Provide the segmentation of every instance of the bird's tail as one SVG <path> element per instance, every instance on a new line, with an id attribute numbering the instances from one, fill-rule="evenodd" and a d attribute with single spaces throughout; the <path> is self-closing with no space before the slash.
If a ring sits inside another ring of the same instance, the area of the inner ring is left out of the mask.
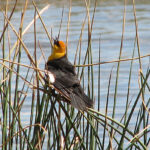
<path id="1" fill-rule="evenodd" d="M 85 111 L 86 110 L 88 109 L 86 108 L 93 108 L 93 102 L 88 96 L 83 93 L 82 94 L 82 95 L 72 93 L 70 96 L 71 98 L 71 105 L 79 110 Z"/>

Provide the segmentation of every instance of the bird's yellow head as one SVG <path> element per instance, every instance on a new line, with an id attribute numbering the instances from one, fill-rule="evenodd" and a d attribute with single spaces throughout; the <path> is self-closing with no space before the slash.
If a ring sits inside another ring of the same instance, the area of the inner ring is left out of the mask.
<path id="1" fill-rule="evenodd" d="M 54 39 L 54 44 L 52 48 L 52 54 L 49 56 L 48 61 L 58 59 L 64 56 L 65 56 L 66 52 L 66 46 L 64 42 L 62 41 L 58 41 L 58 39 L 56 39 L 55 41 Z"/>

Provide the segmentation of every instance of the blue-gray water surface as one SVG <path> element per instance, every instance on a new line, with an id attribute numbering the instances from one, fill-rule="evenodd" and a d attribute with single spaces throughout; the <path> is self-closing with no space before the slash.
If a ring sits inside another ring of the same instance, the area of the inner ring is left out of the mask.
<path id="1" fill-rule="evenodd" d="M 121 44 L 122 29 L 123 25 L 124 5 L 124 1 L 114 0 L 113 2 L 109 0 L 104 1 L 98 1 L 94 21 L 92 35 L 92 47 L 93 63 L 99 63 L 99 44 L 100 46 L 100 57 L 101 62 L 106 61 L 118 60 Z M 62 13 L 63 5 L 64 7 L 64 14 L 60 36 L 60 40 L 66 41 L 67 30 L 67 26 L 69 7 L 69 1 L 49 1 L 43 0 L 45 1 L 37 1 L 37 5 L 40 10 L 46 6 L 46 5 L 50 4 L 49 9 L 45 11 L 42 15 L 43 20 L 49 32 L 53 31 L 53 37 L 56 37 L 58 35 Z M 81 31 L 82 25 L 86 15 L 86 9 L 84 1 L 74 1 L 72 3 L 71 14 L 68 39 L 68 56 L 69 60 L 73 63 L 74 62 L 75 54 Z M 138 26 L 138 32 L 140 51 L 140 55 L 142 56 L 150 54 L 150 1 L 146 0 L 144 1 L 137 1 L 136 6 L 136 14 Z M 100 91 L 100 95 L 101 103 L 100 108 L 102 113 L 105 113 L 106 97 L 107 99 L 109 77 L 112 69 L 113 69 L 110 89 L 109 104 L 108 115 L 111 116 L 113 109 L 113 104 L 116 80 L 117 63 L 110 63 L 101 65 L 100 84 L 101 88 Z M 126 15 L 124 36 L 122 52 L 122 59 L 132 58 L 135 41 L 136 32 L 134 15 L 133 10 L 132 2 L 128 2 L 126 8 Z M 127 96 L 129 75 L 131 61 L 126 61 L 120 63 L 120 69 L 118 85 L 117 101 L 116 108 L 116 118 L 119 122 L 124 113 Z M 131 105 L 132 105 L 138 94 L 139 90 L 138 78 L 139 74 L 139 60 L 134 60 L 133 65 L 130 89 L 130 93 L 129 100 L 132 100 Z M 37 20 L 36 25 L 37 40 L 40 44 L 45 54 L 46 58 L 50 55 L 51 51 L 50 44 L 42 25 L 40 21 L 41 20 Z M 29 120 L 31 101 L 31 93 L 29 89 L 27 100 L 23 103 L 22 113 L 22 122 L 24 122 L 24 126 L 29 124 Z M 33 54 L 34 50 L 34 29 L 33 24 L 31 27 L 23 37 L 24 42 L 31 54 Z M 11 22 L 18 32 L 20 23 L 21 9 L 22 11 L 24 1 L 19 1 L 19 4 L 17 5 L 17 9 L 13 15 Z M 82 53 L 81 64 L 83 63 L 83 59 L 85 55 L 87 47 L 88 35 L 88 31 L 87 20 L 83 31 L 82 42 L 81 49 L 82 47 Z M 28 7 L 25 14 L 24 24 L 23 28 L 25 29 L 26 27 L 34 17 L 34 8 L 31 2 Z M 98 93 L 97 89 L 98 85 L 98 66 L 94 66 L 94 91 L 95 107 L 97 110 L 97 103 Z M 142 64 L 143 74 L 145 75 L 149 65 L 149 57 L 141 58 Z M 9 26 L 9 32 L 10 36 L 11 46 L 15 43 L 17 38 Z M 21 63 L 23 64 L 30 65 L 27 56 L 22 49 L 22 56 Z M 0 36 L 3 29 L 3 15 L 0 11 Z M 147 102 L 150 97 L 150 92 L 146 89 L 145 95 L 145 99 Z M 14 0 L 9 3 L 8 15 L 13 7 Z M 91 3 L 90 13 L 91 21 L 92 18 L 94 3 Z M 42 69 L 44 69 L 45 62 L 43 59 L 38 66 Z M 41 55 L 40 49 L 38 44 L 37 47 L 37 55 L 39 59 Z M 5 1 L 0 0 L 0 7 L 4 8 Z M 22 69 L 21 73 L 22 77 L 26 75 L 26 69 Z M 138 50 L 136 45 L 134 57 L 138 57 Z M 133 128 L 136 117 L 131 121 L 130 127 Z M 87 84 L 85 84 L 85 90 L 87 93 Z M 142 102 L 139 102 L 137 106 L 138 108 Z M 2 58 L 2 54 L 0 50 L 0 58 Z M 8 54 L 8 50 L 6 50 L 6 54 Z M 20 91 L 22 87 L 20 83 Z M 0 138 L 0 146 L 2 142 Z M 0 112 L 1 110 L 1 103 L 0 105 Z M 137 112 L 135 109 L 135 116 Z M 85 81 L 87 78 L 85 76 Z M 1 137 L 1 130 L 0 135 Z M 1 112 L 0 115 L 1 118 Z"/>

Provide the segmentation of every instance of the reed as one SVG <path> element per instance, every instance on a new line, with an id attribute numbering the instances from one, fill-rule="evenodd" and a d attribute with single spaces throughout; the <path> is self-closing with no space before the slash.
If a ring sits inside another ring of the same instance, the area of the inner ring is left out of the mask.
<path id="1" fill-rule="evenodd" d="M 141 57 L 138 33 L 138 23 L 136 17 L 136 10 L 134 0 L 133 1 L 133 11 L 135 22 L 135 43 L 133 49 L 132 58 L 122 59 L 122 55 L 125 29 L 126 15 L 126 0 L 124 2 L 124 12 L 120 50 L 118 60 L 114 60 L 103 62 L 101 62 L 101 36 L 99 40 L 99 46 L 98 63 L 93 63 L 94 58 L 92 48 L 92 33 L 97 4 L 97 0 L 95 0 L 95 4 L 92 13 L 91 11 L 90 1 L 84 0 L 86 9 L 85 18 L 83 22 L 75 55 L 74 64 L 76 67 L 77 73 L 82 85 L 86 89 L 86 93 L 95 101 L 95 105 L 94 109 L 89 109 L 85 112 L 78 111 L 69 105 L 70 100 L 65 97 L 56 89 L 57 92 L 54 95 L 54 88 L 45 81 L 45 70 L 39 67 L 42 60 L 46 60 L 45 55 L 40 44 L 40 41 L 37 41 L 37 24 L 36 20 L 39 18 L 52 47 L 52 39 L 40 14 L 50 6 L 46 6 L 43 10 L 39 11 L 34 0 L 33 4 L 35 11 L 34 17 L 31 23 L 30 23 L 23 32 L 24 18 L 28 4 L 28 0 L 26 0 L 24 8 L 20 15 L 20 25 L 17 30 L 11 22 L 12 15 L 15 15 L 17 0 L 9 17 L 7 13 L 7 3 L 6 9 L 1 11 L 4 17 L 3 30 L 0 36 L 0 41 L 2 48 L 0 62 L 0 129 L 0 148 L 4 149 L 85 149 L 94 150 L 98 149 L 102 150 L 107 149 L 148 149 L 149 144 L 150 120 L 149 122 L 150 113 L 149 109 L 150 103 L 150 97 L 146 99 L 147 91 L 150 96 L 150 85 L 149 86 L 150 73 L 149 64 L 147 67 L 147 72 L 143 72 L 142 67 L 142 58 L 150 57 L 150 53 Z M 126 97 L 124 97 L 126 106 L 124 108 L 122 117 L 118 119 L 116 115 L 117 111 L 116 106 L 119 97 L 117 93 L 120 81 L 119 79 L 120 71 L 120 64 L 123 62 L 130 62 L 129 69 L 128 88 L 126 92 Z M 105 109 L 103 114 L 101 110 L 101 65 L 106 65 L 109 63 L 117 64 L 111 69 L 108 82 Z M 135 98 L 131 99 L 130 94 L 130 87 L 132 80 L 132 72 L 134 60 L 139 60 L 139 81 L 139 90 Z M 34 28 L 34 51 L 32 54 L 23 41 L 23 37 L 26 32 L 33 24 Z M 83 62 L 81 61 L 82 51 L 82 38 L 86 24 L 88 27 L 88 38 L 87 47 Z M 28 107 L 30 107 L 29 117 L 29 121 L 27 125 L 25 125 L 22 115 L 25 101 L 30 101 Z M 71 15 L 72 1 L 70 0 L 68 17 L 66 41 L 68 45 L 69 37 L 69 27 L 71 19 Z M 111 115 L 109 114 L 110 99 L 110 92 L 114 93 L 113 109 Z M 17 39 L 12 47 L 11 44 L 10 31 L 14 33 Z M 115 88 L 111 89 L 112 77 L 114 73 L 113 69 L 116 69 L 115 84 Z M 57 35 L 61 37 L 61 30 L 63 19 L 64 8 L 63 7 L 62 16 L 60 23 L 60 29 Z M 134 128 L 130 129 L 130 124 L 133 117 L 137 119 L 136 120 Z M 22 53 L 26 54 L 26 60 L 30 63 L 26 64 L 22 64 L 23 57 Z M 41 57 L 37 58 L 37 49 L 41 49 Z M 97 90 L 95 90 L 95 78 L 98 78 Z M 138 57 L 133 57 L 137 48 L 138 53 Z M 98 75 L 94 74 L 96 69 L 98 69 Z M 94 98 L 94 93 L 97 93 L 98 97 Z M 138 113 L 134 114 L 135 108 Z"/>

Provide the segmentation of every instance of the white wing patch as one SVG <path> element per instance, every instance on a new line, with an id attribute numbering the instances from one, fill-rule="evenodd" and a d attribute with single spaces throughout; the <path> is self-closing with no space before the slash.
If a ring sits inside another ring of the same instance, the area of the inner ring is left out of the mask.
<path id="1" fill-rule="evenodd" d="M 54 74 L 47 70 L 46 71 L 46 75 L 48 76 L 49 82 L 53 84 L 55 82 L 55 78 Z"/>

